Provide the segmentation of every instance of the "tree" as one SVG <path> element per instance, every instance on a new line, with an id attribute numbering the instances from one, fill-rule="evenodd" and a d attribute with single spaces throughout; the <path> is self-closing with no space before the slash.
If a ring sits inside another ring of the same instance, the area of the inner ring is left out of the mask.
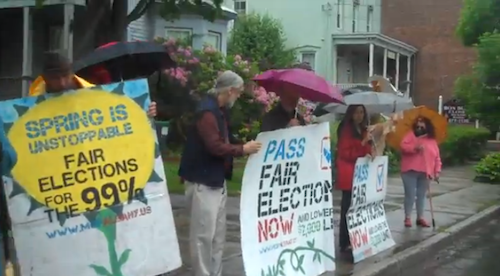
<path id="1" fill-rule="evenodd" d="M 457 35 L 465 46 L 471 46 L 479 42 L 479 37 L 488 32 L 493 32 L 496 30 L 500 30 L 500 1 L 496 0 L 464 0 L 463 6 L 462 8 L 458 26 L 456 30 Z"/>
<path id="2" fill-rule="evenodd" d="M 266 70 L 272 68 L 284 68 L 289 67 L 295 63 L 296 59 L 294 51 L 286 48 L 286 37 L 284 34 L 283 27 L 280 21 L 269 16 L 269 15 L 250 14 L 241 17 L 236 20 L 228 45 L 228 55 L 240 54 L 243 58 L 258 62 L 261 70 Z"/>
<path id="3" fill-rule="evenodd" d="M 88 0 L 86 12 L 84 18 L 85 22 L 89 22 L 88 26 L 83 36 L 82 42 L 79 49 L 75 49 L 78 54 L 82 49 L 86 49 L 89 43 L 96 47 L 112 41 L 119 41 L 123 40 L 127 25 L 140 18 L 156 1 L 154 0 L 140 0 L 131 13 L 128 13 L 128 0 Z M 183 13 L 197 14 L 202 16 L 206 19 L 212 21 L 221 15 L 221 5 L 224 0 L 213 0 L 209 3 L 203 0 L 161 0 L 160 16 L 167 20 L 172 20 L 177 18 Z M 42 6 L 46 0 L 37 0 L 37 6 Z M 93 42 L 94 34 L 97 34 Z"/>
<path id="4" fill-rule="evenodd" d="M 473 70 L 472 74 L 463 76 L 457 79 L 455 85 L 456 95 L 463 103 L 468 113 L 478 119 L 492 131 L 498 131 L 500 124 L 500 103 L 499 99 L 500 93 L 500 34 L 497 32 L 500 28 L 500 1 L 496 0 L 465 0 L 458 26 L 456 32 L 461 41 L 465 46 L 474 47 L 477 51 L 478 58 Z"/>

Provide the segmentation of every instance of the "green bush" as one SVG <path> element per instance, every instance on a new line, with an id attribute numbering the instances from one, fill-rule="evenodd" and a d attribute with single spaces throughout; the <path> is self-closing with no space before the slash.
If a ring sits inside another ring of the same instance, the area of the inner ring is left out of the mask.
<path id="1" fill-rule="evenodd" d="M 471 160 L 480 160 L 483 156 L 483 150 L 485 149 L 486 143 L 489 137 L 490 133 L 486 128 L 477 128 L 470 126 L 449 126 L 447 140 L 440 145 L 440 150 L 442 162 L 444 166 L 449 166 L 463 164 Z"/>
<path id="2" fill-rule="evenodd" d="M 491 153 L 485 157 L 475 166 L 476 178 L 475 180 L 479 182 L 485 182 L 495 184 L 500 184 L 500 153 Z"/>

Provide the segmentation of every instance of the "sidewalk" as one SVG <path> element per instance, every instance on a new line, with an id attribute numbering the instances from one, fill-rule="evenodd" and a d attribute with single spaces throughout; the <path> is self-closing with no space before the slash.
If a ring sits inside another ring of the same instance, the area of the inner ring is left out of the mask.
<path id="1" fill-rule="evenodd" d="M 436 229 L 405 228 L 403 224 L 404 214 L 402 209 L 404 194 L 401 180 L 397 176 L 388 179 L 388 189 L 385 206 L 388 221 L 396 246 L 371 258 L 354 265 L 342 261 L 337 258 L 337 270 L 333 273 L 326 273 L 325 276 L 333 276 L 356 275 L 361 271 L 365 271 L 380 261 L 391 257 L 395 254 L 411 247 L 415 247 L 423 241 L 439 233 L 446 232 L 446 229 L 493 205 L 500 203 L 500 185 L 477 184 L 473 182 L 473 171 L 471 166 L 463 166 L 445 169 L 441 174 L 440 183 L 432 185 L 433 203 L 436 224 Z M 229 198 L 227 203 L 228 221 L 228 227 L 226 247 L 224 257 L 224 276 L 244 276 L 240 244 L 239 207 L 239 198 Z M 188 236 L 189 218 L 184 206 L 184 195 L 171 195 L 171 199 L 184 266 L 171 275 L 186 276 L 190 275 Z M 337 228 L 340 212 L 340 193 L 334 191 L 334 205 Z M 427 216 L 430 223 L 430 212 L 426 212 Z M 429 207 L 427 203 L 427 211 Z"/>

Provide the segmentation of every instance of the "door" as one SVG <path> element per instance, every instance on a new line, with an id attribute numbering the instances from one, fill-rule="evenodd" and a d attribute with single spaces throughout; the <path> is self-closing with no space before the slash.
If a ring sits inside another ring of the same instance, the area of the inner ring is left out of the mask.
<path id="1" fill-rule="evenodd" d="M 352 65 L 350 60 L 344 57 L 338 57 L 337 60 L 337 73 L 336 71 L 337 77 L 337 83 L 340 84 L 344 84 L 351 83 L 352 81 Z"/>

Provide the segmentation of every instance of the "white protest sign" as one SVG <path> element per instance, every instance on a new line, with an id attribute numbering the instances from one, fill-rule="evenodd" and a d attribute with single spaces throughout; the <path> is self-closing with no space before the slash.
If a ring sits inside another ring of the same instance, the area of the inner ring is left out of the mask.
<path id="1" fill-rule="evenodd" d="M 160 153 L 156 131 L 146 113 L 150 103 L 147 80 L 135 80 L 93 88 L 92 92 L 82 89 L 58 95 L 52 94 L 0 102 L 0 115 L 8 140 L 2 141 L 2 145 L 10 144 L 18 159 L 11 173 L 5 172 L 4 181 L 17 257 L 21 275 L 42 276 L 153 276 L 174 270 L 182 264 L 163 163 Z"/>
<path id="2" fill-rule="evenodd" d="M 347 221 L 351 243 L 353 250 L 353 255 L 355 263 L 374 255 L 395 245 L 386 218 L 384 204 L 387 188 L 388 159 L 387 156 L 378 156 L 373 161 L 368 158 L 358 158 L 355 168 L 353 180 L 352 197 L 351 206 L 347 215 Z"/>
<path id="3" fill-rule="evenodd" d="M 243 180 L 241 200 L 241 241 L 246 276 L 301 275 L 315 276 L 335 269 L 334 254 L 334 224 L 332 199 L 331 156 L 328 122 L 317 125 L 298 127 L 262 133 L 256 138 L 263 146 L 260 152 L 249 157 L 245 169 Z"/>

